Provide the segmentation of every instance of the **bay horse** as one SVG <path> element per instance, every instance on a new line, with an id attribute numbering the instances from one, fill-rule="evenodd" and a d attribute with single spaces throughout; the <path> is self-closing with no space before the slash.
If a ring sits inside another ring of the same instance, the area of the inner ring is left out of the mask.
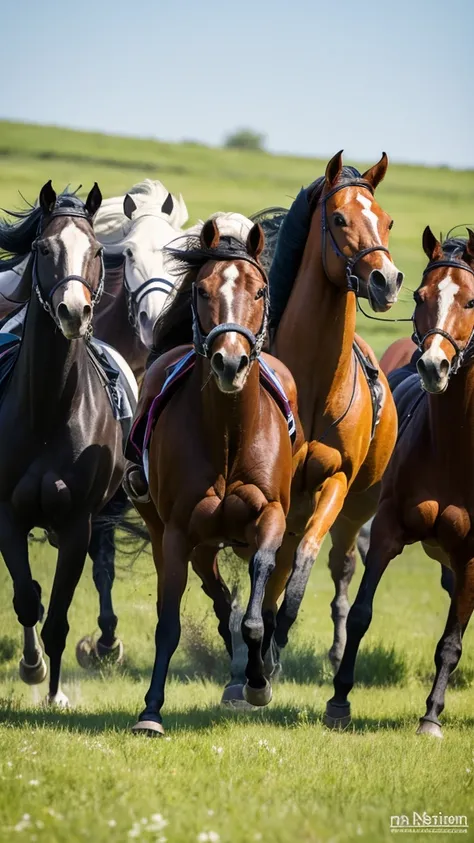
<path id="1" fill-rule="evenodd" d="M 282 573 L 292 569 L 282 605 L 278 611 L 275 639 L 279 648 L 286 646 L 289 628 L 296 618 L 314 561 L 328 531 L 332 537 L 329 566 L 335 586 L 335 596 L 331 604 L 334 635 L 329 657 L 336 671 L 344 650 L 346 618 L 349 609 L 348 588 L 355 569 L 355 541 L 360 528 L 375 511 L 381 480 L 395 443 L 397 428 L 396 409 L 384 374 L 378 373 L 377 397 L 371 389 L 378 367 L 371 348 L 355 332 L 357 298 L 366 297 L 375 312 L 387 311 L 396 301 L 403 277 L 394 264 L 387 245 L 393 221 L 374 199 L 374 192 L 386 173 L 388 162 L 385 152 L 380 161 L 361 175 L 355 168 L 343 166 L 341 151 L 328 162 L 325 175 L 300 193 L 281 225 L 270 272 L 272 351 L 291 371 L 297 384 L 299 413 L 308 447 L 305 471 L 293 485 L 287 533 L 278 558 L 282 560 Z M 285 582 L 275 583 L 275 599 Z"/>
<path id="2" fill-rule="evenodd" d="M 371 622 L 373 600 L 380 580 L 390 561 L 401 553 L 405 546 L 420 541 L 427 555 L 452 570 L 455 582 L 446 627 L 437 646 L 435 657 L 436 674 L 417 733 L 443 737 L 439 717 L 443 710 L 448 679 L 461 657 L 463 636 L 474 607 L 474 491 L 472 481 L 474 454 L 474 233 L 468 229 L 469 239 L 451 238 L 441 244 L 427 226 L 423 235 L 423 248 L 429 260 L 420 285 L 415 292 L 414 339 L 420 352 L 415 374 L 408 372 L 394 393 L 400 420 L 400 436 L 383 481 L 379 505 L 373 523 L 365 571 L 347 622 L 347 643 L 339 670 L 334 679 L 334 697 L 327 703 L 326 724 L 332 726 L 346 726 L 350 721 L 349 695 L 354 683 L 354 668 L 360 642 Z"/>
<path id="3" fill-rule="evenodd" d="M 163 734 L 161 711 L 168 666 L 180 637 L 180 604 L 187 580 L 188 562 L 199 548 L 208 548 L 211 561 L 222 547 L 231 546 L 239 557 L 250 560 L 251 595 L 241 627 L 248 654 L 243 699 L 252 705 L 266 705 L 271 699 L 271 685 L 265 673 L 264 661 L 274 630 L 273 620 L 262 612 L 268 580 L 275 569 L 277 552 L 282 543 L 289 506 L 292 476 L 304 461 L 305 445 L 296 413 L 296 392 L 291 374 L 279 361 L 261 352 L 266 335 L 268 300 L 267 279 L 258 258 L 263 248 L 263 234 L 259 225 L 251 225 L 245 242 L 237 236 L 222 236 L 215 218 L 204 224 L 199 238 L 189 238 L 187 250 L 171 252 L 186 271 L 179 293 L 161 319 L 155 337 L 155 352 L 160 355 L 146 373 L 136 418 L 138 425 L 162 395 L 161 391 L 174 366 L 190 369 L 155 419 L 147 451 L 150 502 L 135 503 L 149 530 L 158 578 L 158 624 L 156 630 L 156 654 L 150 688 L 145 699 L 146 706 L 133 729 L 151 734 Z M 272 394 L 262 384 L 262 371 L 267 374 L 274 369 L 294 411 L 285 417 Z M 230 654 L 232 650 L 230 629 L 225 622 L 219 626 Z M 231 604 L 224 599 L 223 613 L 229 618 Z M 290 440 L 289 421 L 293 418 L 295 442 Z M 193 345 L 180 345 L 193 337 Z"/>
<path id="4" fill-rule="evenodd" d="M 47 703 L 68 704 L 60 686 L 60 665 L 69 627 L 67 614 L 85 562 L 91 534 L 91 519 L 113 495 L 121 482 L 124 466 L 121 423 L 115 416 L 103 376 L 89 350 L 88 340 L 94 307 L 103 290 L 102 247 L 93 234 L 93 220 L 102 199 L 96 183 L 84 203 L 73 195 L 57 197 L 50 181 L 41 189 L 38 206 L 32 209 L 20 226 L 12 226 L 9 232 L 11 251 L 31 253 L 24 273 L 32 290 L 22 336 L 14 365 L 0 392 L 0 548 L 13 582 L 15 612 L 24 630 L 24 649 L 19 671 L 22 679 L 32 685 L 44 680 L 47 670 L 35 627 L 42 618 L 41 587 L 32 577 L 28 548 L 28 532 L 35 526 L 44 528 L 58 545 L 58 558 L 48 613 L 42 629 L 42 640 L 51 665 Z"/>

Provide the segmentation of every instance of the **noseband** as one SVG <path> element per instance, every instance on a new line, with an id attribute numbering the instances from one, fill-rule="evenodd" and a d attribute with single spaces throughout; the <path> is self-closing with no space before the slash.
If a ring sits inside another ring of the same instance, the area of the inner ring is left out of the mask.
<path id="1" fill-rule="evenodd" d="M 471 362 L 471 356 L 474 351 L 473 341 L 474 337 L 474 327 L 464 348 L 460 348 L 454 338 L 446 331 L 440 328 L 435 328 L 428 330 L 421 338 L 418 330 L 415 317 L 416 307 L 412 319 L 414 330 L 412 336 L 412 340 L 417 346 L 420 351 L 424 354 L 424 345 L 427 338 L 433 335 L 439 335 L 448 341 L 453 347 L 455 354 L 451 362 L 450 374 L 456 374 L 461 366 L 465 363 Z M 454 259 L 452 260 L 442 260 L 429 263 L 422 276 L 422 281 L 432 271 L 440 267 L 456 267 L 468 272 L 474 276 L 474 270 L 465 263 Z"/>
<path id="2" fill-rule="evenodd" d="M 128 283 L 124 269 L 124 286 L 127 297 L 127 302 L 128 318 L 130 323 L 135 330 L 138 328 L 139 318 L 139 307 L 143 300 L 150 294 L 154 292 L 159 292 L 163 293 L 167 296 L 175 289 L 175 285 L 167 279 L 158 277 L 149 279 L 142 283 L 137 289 L 133 290 Z"/>
<path id="3" fill-rule="evenodd" d="M 340 249 L 329 225 L 326 204 L 329 199 L 339 191 L 352 187 L 360 187 L 367 190 L 373 195 L 374 192 L 372 187 L 369 183 L 362 180 L 355 180 L 339 184 L 322 197 L 321 202 L 322 224 L 322 260 L 325 273 L 328 278 L 330 277 L 327 269 L 326 260 L 326 251 L 327 239 L 329 236 L 329 241 L 336 255 L 345 261 L 346 289 L 358 295 L 360 292 L 360 279 L 353 271 L 354 267 L 362 258 L 375 251 L 381 251 L 388 254 L 390 250 L 382 245 L 378 245 L 366 248 L 361 250 L 351 257 L 347 257 Z"/>
<path id="4" fill-rule="evenodd" d="M 255 335 L 247 328 L 237 323 L 222 323 L 216 326 L 207 334 L 203 331 L 198 314 L 198 289 L 194 282 L 192 288 L 193 341 L 196 353 L 208 359 L 212 357 L 212 345 L 217 338 L 224 334 L 234 332 L 244 336 L 250 346 L 249 360 L 253 361 L 260 356 L 266 336 L 269 306 L 268 293 L 268 283 L 266 275 L 259 263 L 246 254 L 234 254 L 225 259 L 231 261 L 244 260 L 256 267 L 261 274 L 265 282 L 265 287 L 263 288 L 264 312 L 261 326 Z M 220 256 L 218 260 L 224 260 Z"/>
<path id="5" fill-rule="evenodd" d="M 33 286 L 39 301 L 43 308 L 53 319 L 58 326 L 60 325 L 59 320 L 56 315 L 53 308 L 52 303 L 53 296 L 59 289 L 70 281 L 78 281 L 89 291 L 91 298 L 91 306 L 92 310 L 101 297 L 104 286 L 105 270 L 102 250 L 100 254 L 101 266 L 98 286 L 94 289 L 84 276 L 70 274 L 64 277 L 57 282 L 50 291 L 45 291 L 40 282 L 37 265 L 37 257 L 38 241 L 37 239 L 31 244 L 31 249 L 33 253 L 33 259 L 32 276 Z M 56 208 L 48 217 L 48 225 L 52 218 L 63 216 L 81 218 L 87 220 L 92 228 L 92 222 L 90 217 L 87 213 L 70 207 Z M 39 234 L 42 234 L 45 228 L 41 225 Z"/>

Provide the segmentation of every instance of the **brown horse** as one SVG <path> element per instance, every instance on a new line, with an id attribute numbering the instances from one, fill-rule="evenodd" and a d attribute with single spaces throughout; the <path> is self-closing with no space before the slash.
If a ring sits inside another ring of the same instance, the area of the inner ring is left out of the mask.
<path id="1" fill-rule="evenodd" d="M 409 364 L 417 348 L 411 337 L 403 337 L 394 341 L 386 350 L 380 359 L 380 368 L 387 377 L 393 371 Z"/>
<path id="2" fill-rule="evenodd" d="M 155 344 L 162 354 L 146 373 L 137 418 L 142 418 L 162 387 L 172 365 L 191 349 L 188 345 L 164 351 L 189 336 L 192 325 L 194 340 L 191 370 L 157 417 L 148 448 L 150 502 L 136 504 L 149 529 L 158 577 L 158 623 L 156 631 L 156 654 L 151 685 L 145 699 L 146 705 L 134 729 L 163 734 L 161 714 L 168 665 L 180 636 L 180 603 L 186 585 L 188 562 L 196 548 L 208 546 L 212 560 L 224 545 L 250 561 L 251 595 L 241 627 L 248 652 L 244 698 L 253 705 L 265 705 L 271 700 L 271 686 L 264 672 L 264 657 L 275 627 L 261 612 L 268 580 L 275 567 L 277 552 L 283 541 L 290 501 L 290 485 L 295 468 L 305 460 L 304 440 L 297 419 L 294 445 L 289 437 L 288 420 L 262 383 L 262 359 L 276 371 L 296 414 L 296 393 L 292 377 L 280 362 L 261 352 L 266 333 L 268 295 L 266 277 L 258 259 L 263 247 L 263 235 L 259 225 L 250 228 L 246 243 L 234 237 L 221 236 L 213 218 L 205 224 L 194 248 L 176 254 L 188 270 L 176 299 L 163 317 Z M 231 652 L 230 630 L 223 625 L 221 631 Z"/>
<path id="3" fill-rule="evenodd" d="M 385 377 L 380 374 L 379 404 L 375 420 L 371 392 L 361 364 L 366 359 L 372 371 L 378 364 L 369 346 L 355 334 L 357 296 L 367 297 L 374 311 L 386 311 L 396 300 L 403 277 L 394 264 L 387 247 L 392 220 L 374 199 L 374 191 L 387 172 L 387 155 L 361 176 L 354 168 L 343 167 L 340 152 L 328 164 L 325 176 L 300 194 L 282 225 L 270 276 L 272 302 L 277 301 L 279 312 L 273 322 L 275 355 L 292 371 L 297 387 L 300 416 L 309 449 L 304 472 L 293 485 L 287 536 L 278 557 L 281 562 L 280 582 L 275 574 L 274 602 L 283 589 L 285 572 L 293 568 L 282 606 L 278 614 L 275 638 L 280 648 L 286 644 L 289 627 L 295 619 L 313 563 L 329 530 L 333 541 L 328 563 L 337 593 L 331 605 L 335 637 L 329 654 L 333 665 L 337 669 L 344 648 L 349 586 L 355 567 L 355 542 L 359 529 L 375 512 L 381 480 L 395 443 L 397 428 L 396 410 Z M 308 226 L 294 280 L 282 278 L 287 288 L 282 303 L 278 267 L 294 246 L 295 209 L 302 208 Z"/>
<path id="4" fill-rule="evenodd" d="M 414 334 L 421 355 L 417 363 L 418 374 L 408 375 L 394 392 L 400 420 L 400 435 L 389 467 L 383 479 L 379 507 L 374 519 L 364 575 L 347 623 L 347 643 L 340 668 L 334 680 L 335 695 L 327 705 L 327 725 L 345 726 L 350 720 L 349 694 L 353 686 L 355 662 L 360 642 L 370 624 L 375 591 L 390 560 L 400 554 L 406 545 L 420 541 L 428 555 L 451 569 L 455 576 L 455 585 L 445 630 L 435 651 L 436 676 L 418 732 L 442 737 L 439 716 L 443 709 L 447 683 L 461 656 L 462 638 L 474 607 L 474 497 L 471 460 L 474 461 L 474 371 L 473 362 L 474 312 L 474 233 L 469 231 L 469 241 L 454 237 L 440 245 L 428 227 L 423 234 L 423 246 L 429 260 L 421 285 L 415 293 Z"/>

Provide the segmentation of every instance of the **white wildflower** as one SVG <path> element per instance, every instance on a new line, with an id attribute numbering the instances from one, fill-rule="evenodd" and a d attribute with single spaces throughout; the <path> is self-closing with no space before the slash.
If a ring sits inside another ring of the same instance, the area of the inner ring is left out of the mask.
<path id="1" fill-rule="evenodd" d="M 223 747 L 213 745 L 212 748 L 213 751 L 218 755 L 222 755 L 224 750 L 223 751 Z"/>
<path id="2" fill-rule="evenodd" d="M 112 828 L 116 827 L 117 823 L 115 819 L 110 819 L 107 824 L 108 824 L 109 827 Z"/>
<path id="3" fill-rule="evenodd" d="M 151 832 L 160 832 L 168 825 L 168 821 L 164 819 L 164 817 L 160 813 L 156 813 L 151 815 L 150 822 L 151 820 L 151 825 L 147 828 Z"/>
<path id="4" fill-rule="evenodd" d="M 35 779 L 31 779 L 33 780 L 29 780 L 29 785 L 33 786 L 37 786 L 40 784 L 39 780 Z"/>
<path id="5" fill-rule="evenodd" d="M 213 809 L 209 809 L 207 812 L 208 816 L 214 816 L 215 811 Z"/>

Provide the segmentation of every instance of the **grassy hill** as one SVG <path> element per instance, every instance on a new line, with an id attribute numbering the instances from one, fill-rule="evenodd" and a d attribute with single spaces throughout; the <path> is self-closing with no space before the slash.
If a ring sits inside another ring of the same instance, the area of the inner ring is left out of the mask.
<path id="1" fill-rule="evenodd" d="M 4 122 L 0 123 L 0 208 L 16 208 L 21 202 L 18 191 L 31 201 L 36 197 L 42 184 L 51 177 L 58 190 L 69 183 L 74 187 L 81 183 L 86 193 L 94 180 L 98 181 L 105 197 L 120 194 L 145 177 L 160 178 L 171 191 L 183 193 L 192 220 L 206 217 L 217 210 L 233 210 L 248 214 L 271 205 L 288 206 L 302 184 L 308 184 L 324 172 L 325 161 L 237 150 L 215 149 L 192 143 L 172 144 L 150 140 L 127 138 L 49 127 Z M 405 273 L 407 287 L 415 288 L 425 261 L 421 248 L 421 233 L 428 223 L 435 232 L 445 232 L 459 223 L 474 222 L 474 171 L 457 171 L 391 164 L 385 181 L 377 192 L 378 199 L 395 220 L 391 243 L 395 260 Z M 380 354 L 393 337 L 407 332 L 407 325 L 369 323 L 362 318 L 360 329 Z M 393 316 L 409 315 L 411 311 L 411 294 L 407 291 Z M 350 134 L 346 144 L 350 152 Z"/>

